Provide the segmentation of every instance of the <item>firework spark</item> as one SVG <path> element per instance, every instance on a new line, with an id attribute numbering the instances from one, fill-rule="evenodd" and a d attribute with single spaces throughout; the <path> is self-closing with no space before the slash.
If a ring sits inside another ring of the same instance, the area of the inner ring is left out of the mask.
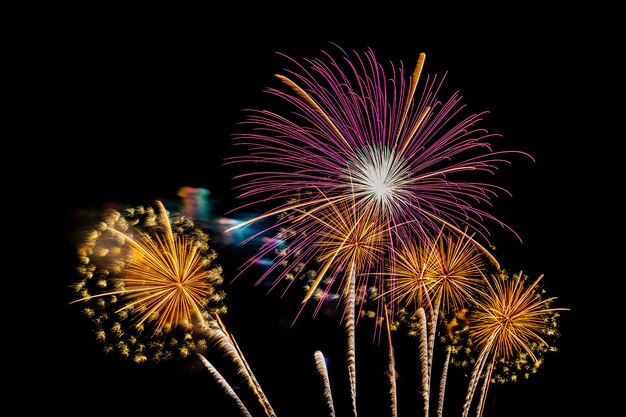
<path id="1" fill-rule="evenodd" d="M 329 270 L 331 270 L 331 283 L 335 281 L 338 274 L 347 271 L 353 271 L 354 279 L 360 281 L 354 285 L 359 288 L 367 288 L 369 284 L 367 272 L 378 265 L 383 255 L 389 232 L 385 225 L 381 225 L 372 214 L 366 212 L 356 213 L 354 205 L 341 202 L 331 206 L 319 220 L 315 235 L 317 239 L 315 246 L 318 252 L 317 259 L 322 265 L 305 299 L 309 297 Z M 345 289 L 347 285 L 342 285 Z M 331 288 L 330 284 L 327 289 Z"/>
<path id="2" fill-rule="evenodd" d="M 429 274 L 430 278 L 428 287 L 436 306 L 446 312 L 453 310 L 457 311 L 465 307 L 472 302 L 480 287 L 482 272 L 485 265 L 485 253 L 479 250 L 470 236 L 463 234 L 458 237 L 449 236 L 445 238 L 440 234 L 436 240 L 437 248 L 431 248 L 432 269 Z"/>

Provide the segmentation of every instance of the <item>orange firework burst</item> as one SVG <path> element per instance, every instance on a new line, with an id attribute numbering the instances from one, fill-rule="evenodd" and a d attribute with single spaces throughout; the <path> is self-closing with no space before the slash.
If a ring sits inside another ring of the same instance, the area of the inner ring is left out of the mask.
<path id="1" fill-rule="evenodd" d="M 458 237 L 449 236 L 445 238 L 440 233 L 431 249 L 430 264 L 432 268 L 428 285 L 436 305 L 446 312 L 453 310 L 457 311 L 467 306 L 480 291 L 482 271 L 486 266 L 484 250 L 478 248 L 470 235 L 462 234 Z"/>
<path id="2" fill-rule="evenodd" d="M 80 260 L 79 272 L 81 279 L 73 285 L 80 298 L 71 303 L 85 302 L 84 311 L 97 326 L 96 336 L 107 344 L 106 350 L 121 350 L 124 356 L 131 355 L 134 347 L 143 353 L 134 360 L 146 360 L 145 354 L 149 347 L 158 351 L 163 347 L 153 339 L 177 328 L 185 334 L 177 345 L 181 354 L 185 356 L 190 353 L 189 336 L 195 318 L 202 320 L 203 314 L 223 312 L 223 294 L 216 288 L 222 282 L 221 267 L 211 264 L 217 254 L 208 247 L 208 236 L 194 226 L 191 221 L 183 217 L 170 218 L 162 203 L 157 201 L 158 212 L 149 207 L 128 208 L 124 214 L 112 209 L 107 211 L 103 220 L 96 229 L 89 232 L 78 251 Z M 136 336 L 142 332 L 153 337 L 148 346 L 139 343 Z M 150 331 L 144 332 L 146 326 L 150 326 Z"/>
<path id="3" fill-rule="evenodd" d="M 429 243 L 425 244 L 412 241 L 404 245 L 395 256 L 390 282 L 391 289 L 387 292 L 392 295 L 391 301 L 400 303 L 401 308 L 411 305 L 425 307 L 428 311 L 444 309 L 444 311 L 457 310 L 471 302 L 480 290 L 482 273 L 481 269 L 485 267 L 485 257 L 484 250 L 477 248 L 471 236 L 463 233 L 458 237 L 452 235 L 446 236 L 440 234 Z"/>
<path id="4" fill-rule="evenodd" d="M 334 276 L 341 271 L 347 271 L 354 275 L 356 279 L 357 275 L 363 281 L 356 287 L 367 288 L 367 272 L 373 267 L 377 266 L 384 252 L 385 244 L 388 240 L 388 228 L 381 224 L 371 212 L 366 210 L 358 214 L 352 204 L 340 203 L 328 207 L 330 208 L 317 219 L 320 226 L 318 230 L 318 238 L 315 245 L 319 252 L 317 260 L 322 263 L 322 267 L 305 300 L 311 295 L 311 291 L 315 289 L 320 281 L 330 268 Z"/>
<path id="5" fill-rule="evenodd" d="M 549 345 L 542 337 L 545 329 L 545 317 L 551 312 L 564 309 L 560 308 L 550 308 L 549 304 L 555 297 L 543 299 L 538 290 L 538 285 L 543 276 L 539 276 L 532 284 L 525 286 L 525 281 L 520 273 L 507 280 L 500 276 L 495 276 L 490 280 L 486 281 L 486 290 L 484 299 L 477 304 L 472 315 L 472 324 L 471 328 L 472 339 L 478 348 L 496 358 L 510 359 L 518 352 L 525 352 L 535 361 L 537 360 L 531 347 L 534 341 L 544 345 Z"/>
<path id="6" fill-rule="evenodd" d="M 542 289 L 539 284 L 544 275 L 540 275 L 532 284 L 527 284 L 525 276 L 520 273 L 511 277 L 503 269 L 485 282 L 486 287 L 479 302 L 475 304 L 469 329 L 471 343 L 479 352 L 475 365 L 464 407 L 463 417 L 467 415 L 479 378 L 484 377 L 484 385 L 479 402 L 477 415 L 481 415 L 488 387 L 495 372 L 500 374 L 496 379 L 500 381 L 507 380 L 505 373 L 509 370 L 528 369 L 534 373 L 542 360 L 541 355 L 551 349 L 550 342 L 558 336 L 557 328 L 555 320 L 559 311 L 568 309 L 549 307 L 556 297 L 544 298 Z M 513 372 L 510 380 L 516 380 L 516 373 Z"/>
<path id="7" fill-rule="evenodd" d="M 292 282 L 301 275 L 307 278 L 306 288 L 307 292 L 302 301 L 303 306 L 311 297 L 319 301 L 315 314 L 323 302 L 331 298 L 339 298 L 335 295 L 339 293 L 347 294 L 351 281 L 359 291 L 359 301 L 364 301 L 367 288 L 379 284 L 378 280 L 370 280 L 370 277 L 377 274 L 372 271 L 384 264 L 381 260 L 385 255 L 392 229 L 388 224 L 382 222 L 371 209 L 357 210 L 353 202 L 341 201 L 319 208 L 314 212 L 307 212 L 300 210 L 293 210 L 284 216 L 291 223 L 281 231 L 281 236 L 289 236 L 293 243 L 283 251 L 277 251 L 274 264 L 262 279 L 278 265 L 285 267 L 275 285 L 285 278 Z M 269 247 L 273 247 L 274 242 L 268 242 Z M 311 268 L 305 270 L 303 264 Z"/>

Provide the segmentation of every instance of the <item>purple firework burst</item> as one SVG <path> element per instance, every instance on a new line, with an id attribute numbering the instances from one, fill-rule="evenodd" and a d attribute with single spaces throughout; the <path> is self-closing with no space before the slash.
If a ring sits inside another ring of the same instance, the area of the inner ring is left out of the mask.
<path id="1" fill-rule="evenodd" d="M 238 164 L 256 169 L 235 177 L 240 199 L 250 199 L 239 208 L 259 206 L 263 214 L 236 225 L 242 227 L 274 216 L 278 220 L 258 234 L 273 233 L 281 238 L 268 240 L 243 268 L 277 251 L 289 233 L 296 238 L 288 249 L 298 261 L 281 273 L 279 279 L 292 276 L 296 265 L 327 258 L 324 254 L 328 247 L 314 243 L 328 235 L 327 224 L 318 221 L 330 209 L 349 206 L 349 213 L 368 213 L 366 221 L 377 221 L 387 229 L 389 245 L 409 239 L 426 241 L 444 227 L 459 234 L 464 229 L 489 243 L 489 221 L 507 229 L 517 236 L 514 230 L 488 212 L 493 198 L 508 191 L 502 187 L 473 179 L 479 173 L 494 174 L 500 165 L 510 163 L 509 157 L 515 154 L 530 155 L 516 150 L 493 151 L 490 141 L 500 135 L 490 133 L 480 125 L 486 112 L 469 114 L 458 91 L 444 99 L 440 98 L 445 77 L 427 75 L 418 89 L 426 55 L 420 54 L 414 70 L 408 77 L 402 64 L 385 67 L 378 62 L 372 50 L 336 58 L 323 50 L 321 58 L 297 60 L 282 54 L 294 67 L 277 76 L 287 88 L 268 88 L 266 92 L 280 99 L 287 110 L 283 113 L 251 109 L 242 125 L 246 131 L 233 135 L 233 144 L 246 148 L 246 153 L 228 158 L 225 164 Z"/>

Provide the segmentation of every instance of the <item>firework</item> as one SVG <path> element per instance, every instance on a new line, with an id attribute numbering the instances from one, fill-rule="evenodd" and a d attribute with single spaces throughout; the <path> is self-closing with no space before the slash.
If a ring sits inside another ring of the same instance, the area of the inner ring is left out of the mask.
<path id="1" fill-rule="evenodd" d="M 486 266 L 484 252 L 478 249 L 471 236 L 464 234 L 457 236 L 449 236 L 445 237 L 440 233 L 428 249 L 429 253 L 426 261 L 427 291 L 436 311 L 441 309 L 445 312 L 460 310 L 470 304 L 479 291 L 483 270 Z"/>
<path id="2" fill-rule="evenodd" d="M 530 348 L 532 340 L 547 345 L 541 336 L 545 326 L 544 317 L 548 312 L 555 311 L 547 306 L 555 298 L 543 299 L 537 289 L 538 284 L 543 275 L 529 285 L 524 285 L 525 281 L 520 273 L 513 277 L 508 279 L 496 277 L 486 282 L 487 288 L 484 300 L 478 304 L 472 315 L 472 338 L 481 350 L 490 352 L 494 357 L 512 358 L 515 352 L 526 352 L 535 362 L 537 359 Z"/>
<path id="3" fill-rule="evenodd" d="M 225 163 L 259 167 L 257 171 L 236 176 L 243 183 L 235 187 L 242 197 L 270 207 L 264 214 L 235 226 L 242 227 L 267 217 L 294 210 L 302 212 L 301 227 L 306 228 L 306 216 L 343 201 L 351 201 L 359 212 L 364 209 L 375 214 L 383 223 L 402 224 L 403 228 L 396 228 L 396 233 L 405 236 L 417 236 L 418 241 L 435 233 L 444 225 L 457 231 L 467 227 L 486 239 L 489 235 L 485 220 L 491 220 L 510 230 L 506 225 L 481 208 L 506 189 L 470 179 L 470 174 L 495 173 L 499 165 L 510 162 L 507 157 L 519 151 L 492 151 L 490 140 L 498 136 L 479 126 L 484 113 L 463 115 L 462 97 L 456 92 L 442 101 L 439 97 L 445 77 L 427 76 L 423 88 L 417 89 L 426 56 L 421 53 L 413 73 L 407 78 L 402 65 L 393 66 L 388 71 L 378 62 L 372 51 L 368 51 L 336 59 L 326 52 L 323 59 L 307 59 L 302 62 L 286 57 L 296 67 L 285 75 L 276 75 L 290 90 L 268 88 L 268 93 L 283 100 L 292 111 L 286 116 L 264 110 L 251 110 L 243 125 L 251 128 L 251 132 L 234 135 L 234 144 L 249 149 L 247 154 L 228 158 Z M 278 229 L 285 225 L 285 219 L 273 226 Z"/>
<path id="4" fill-rule="evenodd" d="M 370 270 L 382 263 L 380 261 L 384 255 L 384 248 L 388 241 L 388 230 L 387 225 L 382 224 L 375 218 L 371 212 L 356 213 L 354 205 L 344 202 L 340 202 L 327 208 L 318 220 L 313 234 L 316 238 L 313 245 L 316 251 L 316 261 L 322 265 L 316 274 L 316 278 L 304 299 L 306 301 L 324 278 L 329 277 L 324 296 L 325 297 L 335 281 L 340 281 L 339 287 L 344 289 L 343 294 L 347 288 L 345 276 L 338 280 L 338 275 L 348 270 L 347 276 L 352 276 L 355 281 L 355 287 L 360 289 L 358 296 L 360 300 L 364 300 L 366 296 L 364 292 L 371 284 L 368 280 Z"/>
<path id="5" fill-rule="evenodd" d="M 414 240 L 403 244 L 394 252 L 393 263 L 386 274 L 387 290 L 379 297 L 388 297 L 390 305 L 397 305 L 399 310 L 410 308 L 414 311 L 419 307 L 425 308 L 435 321 L 440 310 L 447 312 L 460 310 L 473 302 L 482 285 L 483 270 L 487 265 L 485 253 L 475 243 L 471 236 L 465 234 L 444 236 L 441 232 L 429 242 L 418 242 Z"/>
<path id="6" fill-rule="evenodd" d="M 440 311 L 447 315 L 477 308 L 491 288 L 482 281 L 488 262 L 493 269 L 501 266 L 489 252 L 491 223 L 519 237 L 515 231 L 489 212 L 495 198 L 509 191 L 481 178 L 490 177 L 517 155 L 533 159 L 524 152 L 513 150 L 495 151 L 492 143 L 500 135 L 489 133 L 482 123 L 487 112 L 471 113 L 458 92 L 446 94 L 445 75 L 422 75 L 426 55 L 420 54 L 412 73 L 406 73 L 403 64 L 383 66 L 371 50 L 336 56 L 323 51 L 321 58 L 297 60 L 282 54 L 292 66 L 276 77 L 284 84 L 266 89 L 287 111 L 249 110 L 241 132 L 234 135 L 233 144 L 245 150 L 243 154 L 226 159 L 226 164 L 254 166 L 256 170 L 236 176 L 238 197 L 245 200 L 235 211 L 257 206 L 262 214 L 232 226 L 226 233 L 274 218 L 275 222 L 250 237 L 271 236 L 251 258 L 241 266 L 241 272 L 269 257 L 274 260 L 255 284 L 273 277 L 272 288 L 287 280 L 287 289 L 297 280 L 307 281 L 303 304 L 310 299 L 327 300 L 335 290 L 344 301 L 352 407 L 356 416 L 354 324 L 356 306 L 364 303 L 371 288 L 379 302 L 376 309 L 377 325 L 386 319 L 409 315 L 419 330 L 424 410 L 428 415 L 435 337 Z M 485 367 L 485 360 L 522 346 L 504 341 L 486 343 L 477 332 L 472 340 L 483 346 L 478 363 L 478 375 L 491 374 L 495 363 Z M 441 415 L 448 364 L 453 362 L 453 348 L 447 348 L 437 413 Z M 476 379 L 471 380 L 472 396 Z M 394 368 L 393 354 L 389 365 Z"/>
<path id="7" fill-rule="evenodd" d="M 243 415 L 251 415 L 228 382 L 203 354 L 212 345 L 234 360 L 239 374 L 243 375 L 269 417 L 275 416 L 271 406 L 232 335 L 228 333 L 220 317 L 226 310 L 223 303 L 224 293 L 218 289 L 223 280 L 221 267 L 212 263 L 217 255 L 208 245 L 208 236 L 182 215 L 171 218 L 161 202 L 157 201 L 155 210 L 151 207 L 130 207 L 122 213 L 113 209 L 107 210 L 98 226 L 85 234 L 85 238 L 78 249 L 80 278 L 73 286 L 80 298 L 71 302 L 83 304 L 82 310 L 96 327 L 95 334 L 103 344 L 105 353 L 117 352 L 125 358 L 131 357 L 135 363 L 183 358 L 194 354 L 214 378 L 227 397 L 233 400 Z"/>
<path id="8" fill-rule="evenodd" d="M 543 290 L 540 285 L 542 274 L 533 283 L 528 283 L 527 278 L 520 272 L 510 278 L 506 271 L 501 270 L 485 281 L 486 287 L 481 300 L 475 305 L 471 315 L 469 330 L 471 344 L 478 353 L 464 408 L 464 417 L 468 412 L 480 376 L 484 378 L 483 387 L 478 405 L 478 415 L 482 413 L 488 385 L 493 381 L 494 372 L 502 375 L 494 380 L 515 380 L 518 372 L 523 369 L 535 371 L 540 364 L 542 355 L 547 351 L 554 350 L 550 343 L 559 336 L 556 323 L 557 312 L 568 309 L 550 307 L 556 297 L 545 298 Z M 508 373 L 509 378 L 503 375 Z"/>
<path id="9" fill-rule="evenodd" d="M 117 352 L 138 362 L 189 356 L 198 347 L 192 336 L 194 322 L 201 322 L 203 314 L 224 312 L 223 293 L 218 287 L 223 281 L 221 267 L 212 263 L 217 254 L 208 246 L 208 236 L 183 217 L 171 218 L 161 203 L 156 201 L 157 212 L 151 207 L 130 207 L 123 213 L 110 208 L 104 215 L 103 219 L 94 229 L 86 233 L 84 241 L 78 246 L 80 279 L 72 286 L 80 298 L 71 302 L 82 304 L 82 310 L 94 324 L 96 337 L 103 343 L 105 352 Z"/>

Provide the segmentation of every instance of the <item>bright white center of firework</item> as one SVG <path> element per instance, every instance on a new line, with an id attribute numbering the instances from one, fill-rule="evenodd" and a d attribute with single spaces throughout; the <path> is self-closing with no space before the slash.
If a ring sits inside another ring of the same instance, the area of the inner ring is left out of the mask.
<path id="1" fill-rule="evenodd" d="M 384 147 L 369 147 L 363 149 L 352 171 L 352 182 L 359 193 L 367 194 L 385 206 L 398 204 L 402 200 L 408 177 L 407 166 L 401 158 L 397 158 L 391 149 Z"/>
<path id="2" fill-rule="evenodd" d="M 392 192 L 391 187 L 387 183 L 387 173 L 373 167 L 372 171 L 368 177 L 368 185 L 371 189 L 373 193 L 380 198 L 384 198 Z"/>

